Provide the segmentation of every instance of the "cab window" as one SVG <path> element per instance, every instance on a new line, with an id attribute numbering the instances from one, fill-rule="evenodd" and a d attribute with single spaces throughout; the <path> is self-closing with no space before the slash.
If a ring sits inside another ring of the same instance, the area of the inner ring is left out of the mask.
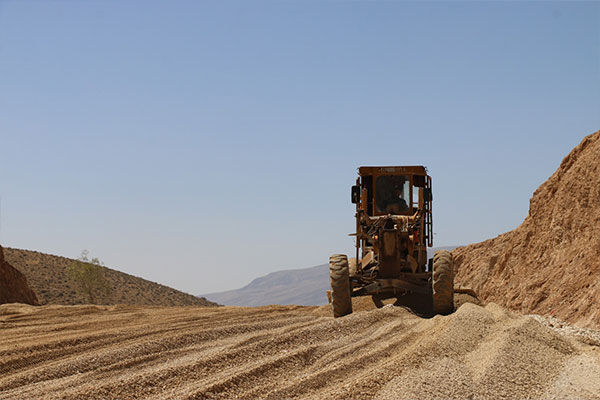
<path id="1" fill-rule="evenodd" d="M 380 214 L 407 214 L 409 211 L 409 207 L 411 202 L 410 195 L 410 182 L 407 176 L 389 175 L 383 175 L 376 178 L 375 187 L 375 198 L 376 212 Z"/>

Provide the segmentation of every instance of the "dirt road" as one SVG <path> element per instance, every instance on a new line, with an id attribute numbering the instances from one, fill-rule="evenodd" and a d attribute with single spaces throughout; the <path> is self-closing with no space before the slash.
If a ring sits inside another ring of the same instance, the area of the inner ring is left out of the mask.
<path id="1" fill-rule="evenodd" d="M 484 308 L 473 304 L 465 304 L 453 315 L 422 319 L 401 308 L 394 307 L 358 312 L 342 319 L 332 319 L 324 307 L 276 306 L 253 308 L 224 307 L 220 308 L 116 306 L 46 306 L 0 305 L 0 399 L 73 399 L 88 398 L 133 399 L 288 398 L 348 399 L 459 398 L 492 399 L 505 398 L 573 398 L 600 399 L 600 335 L 593 331 L 580 331 L 563 326 L 552 329 L 548 320 L 511 314 L 492 303 Z"/>

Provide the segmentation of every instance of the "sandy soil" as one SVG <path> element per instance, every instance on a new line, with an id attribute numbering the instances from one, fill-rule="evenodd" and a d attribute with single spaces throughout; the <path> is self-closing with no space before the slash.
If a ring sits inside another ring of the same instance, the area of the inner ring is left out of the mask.
<path id="1" fill-rule="evenodd" d="M 0 306 L 0 399 L 156 398 L 198 399 L 269 398 L 367 399 L 452 398 L 494 399 L 507 398 L 559 399 L 564 398 L 600 399 L 600 333 L 568 326 L 554 319 L 513 314 L 493 304 L 482 307 L 471 303 L 463 304 L 453 315 L 422 319 L 402 308 L 389 306 L 377 310 L 359 300 L 354 307 L 357 312 L 341 319 L 330 318 L 328 307 L 273 306 L 252 308 L 232 307 L 66 306 L 53 305 L 40 307 L 10 304 Z"/>

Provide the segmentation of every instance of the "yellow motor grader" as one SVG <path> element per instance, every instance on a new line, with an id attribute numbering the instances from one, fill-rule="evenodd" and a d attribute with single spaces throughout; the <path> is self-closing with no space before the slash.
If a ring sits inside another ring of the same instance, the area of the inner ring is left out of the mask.
<path id="1" fill-rule="evenodd" d="M 328 294 L 335 318 L 352 313 L 352 296 L 371 296 L 376 306 L 381 308 L 385 299 L 395 298 L 397 303 L 416 307 L 424 314 L 448 314 L 454 310 L 454 278 L 452 254 L 448 251 L 437 251 L 432 259 L 427 258 L 427 247 L 433 246 L 432 215 L 432 198 L 431 179 L 424 166 L 392 166 L 370 167 L 359 167 L 356 185 L 351 188 L 351 199 L 356 205 L 356 234 L 356 255 L 348 260 L 346 255 L 338 254 L 332 255 L 329 262 L 331 290 Z"/>

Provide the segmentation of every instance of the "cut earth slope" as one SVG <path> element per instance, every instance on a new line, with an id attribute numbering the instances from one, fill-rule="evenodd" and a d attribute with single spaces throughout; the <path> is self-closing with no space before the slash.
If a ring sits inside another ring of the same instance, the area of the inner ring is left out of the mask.
<path id="1" fill-rule="evenodd" d="M 9 303 L 21 303 L 33 305 L 39 305 L 37 297 L 33 290 L 29 286 L 26 277 L 19 271 L 11 265 L 5 260 L 3 248 L 0 245 L 0 304 Z"/>
<path id="2" fill-rule="evenodd" d="M 600 207 L 600 131 L 588 136 L 564 158 L 557 171 L 535 191 L 530 202 L 529 214 L 519 228 L 492 239 L 453 250 L 456 271 L 456 282 L 472 287 L 484 302 L 493 302 L 524 313 L 552 315 L 580 326 L 589 327 L 600 327 Z"/>

